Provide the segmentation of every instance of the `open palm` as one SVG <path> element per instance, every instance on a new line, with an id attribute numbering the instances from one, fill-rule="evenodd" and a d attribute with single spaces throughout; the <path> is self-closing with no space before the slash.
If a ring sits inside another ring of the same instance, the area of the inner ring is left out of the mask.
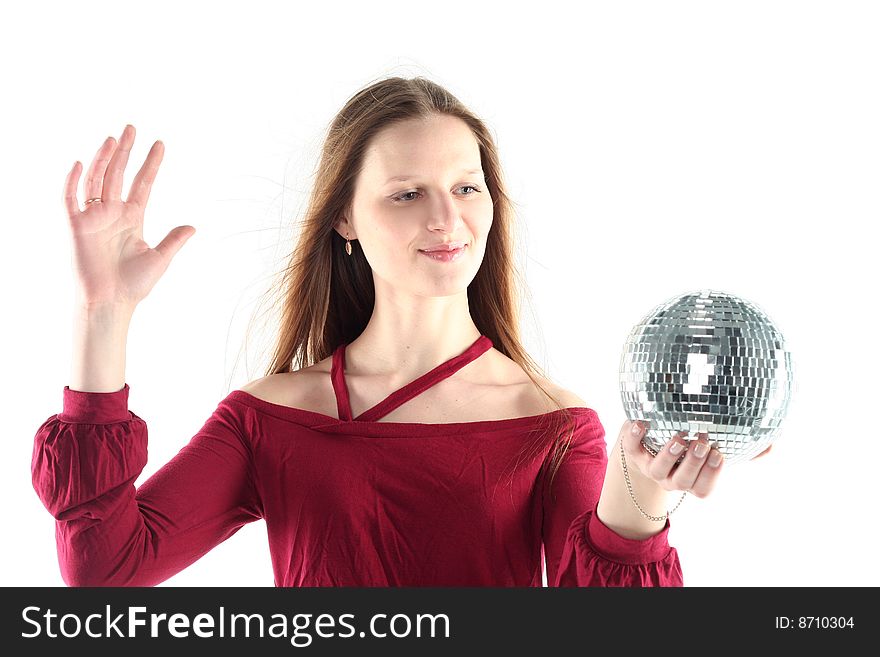
<path id="1" fill-rule="evenodd" d="M 167 269 L 174 255 L 195 232 L 193 226 L 177 226 L 153 249 L 143 239 L 144 212 L 164 151 L 162 141 L 156 141 L 133 181 L 127 199 L 121 199 L 122 182 L 135 134 L 134 126 L 127 125 L 118 143 L 111 136 L 103 143 L 93 159 L 84 183 L 87 205 L 82 211 L 76 194 L 82 168 L 78 160 L 65 181 L 64 200 L 72 236 L 72 267 L 77 283 L 78 304 L 90 307 L 106 304 L 117 304 L 133 308 L 146 297 Z"/>

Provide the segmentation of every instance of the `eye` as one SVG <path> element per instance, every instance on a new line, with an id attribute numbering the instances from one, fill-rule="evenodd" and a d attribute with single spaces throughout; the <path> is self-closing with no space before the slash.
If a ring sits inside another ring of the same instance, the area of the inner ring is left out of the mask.
<path id="1" fill-rule="evenodd" d="M 408 196 L 419 193 L 415 191 L 410 192 L 406 192 L 395 197 L 393 197 L 393 200 L 401 202 L 407 202 L 415 199 L 407 198 Z M 474 194 L 472 193 L 482 193 L 480 189 L 473 185 L 462 185 L 457 189 L 470 189 L 475 190 L 471 193 L 463 194 L 465 196 L 469 196 Z"/>

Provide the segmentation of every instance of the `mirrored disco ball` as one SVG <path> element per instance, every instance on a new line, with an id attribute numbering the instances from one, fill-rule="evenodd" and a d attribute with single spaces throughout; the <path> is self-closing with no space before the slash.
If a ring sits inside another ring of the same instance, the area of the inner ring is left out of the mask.
<path id="1" fill-rule="evenodd" d="M 688 439 L 695 439 L 697 433 L 707 433 L 709 442 L 717 447 L 729 464 L 745 461 L 759 454 L 775 439 L 787 410 L 792 390 L 792 362 L 781 332 L 761 310 L 747 301 L 722 292 L 704 290 L 681 295 L 659 305 L 633 327 L 625 343 L 620 363 L 620 393 L 628 420 L 642 420 L 650 424 L 642 443 L 654 454 L 680 431 L 689 431 Z"/>

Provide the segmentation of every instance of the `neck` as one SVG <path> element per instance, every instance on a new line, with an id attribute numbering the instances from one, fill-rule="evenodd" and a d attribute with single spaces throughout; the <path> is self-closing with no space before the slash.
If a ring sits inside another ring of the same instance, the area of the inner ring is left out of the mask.
<path id="1" fill-rule="evenodd" d="M 399 297 L 377 296 L 372 316 L 362 334 L 346 347 L 346 366 L 353 374 L 372 375 L 388 377 L 391 382 L 407 382 L 463 352 L 479 338 L 480 334 L 470 315 L 466 291 L 461 294 L 444 297 Z"/>

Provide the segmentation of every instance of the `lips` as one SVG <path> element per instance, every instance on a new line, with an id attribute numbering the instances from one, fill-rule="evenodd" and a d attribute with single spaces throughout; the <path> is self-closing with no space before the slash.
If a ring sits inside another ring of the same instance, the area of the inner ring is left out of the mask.
<path id="1" fill-rule="evenodd" d="M 451 249 L 441 248 L 435 248 L 429 251 L 425 250 L 420 250 L 420 252 L 427 257 L 440 262 L 452 262 L 458 259 L 463 254 L 467 247 L 466 243 L 456 249 L 453 245 Z"/>
<path id="2" fill-rule="evenodd" d="M 450 242 L 448 243 L 440 244 L 429 247 L 425 249 L 421 249 L 419 250 L 426 253 L 443 252 L 451 252 L 463 248 L 466 243 L 464 242 Z"/>

